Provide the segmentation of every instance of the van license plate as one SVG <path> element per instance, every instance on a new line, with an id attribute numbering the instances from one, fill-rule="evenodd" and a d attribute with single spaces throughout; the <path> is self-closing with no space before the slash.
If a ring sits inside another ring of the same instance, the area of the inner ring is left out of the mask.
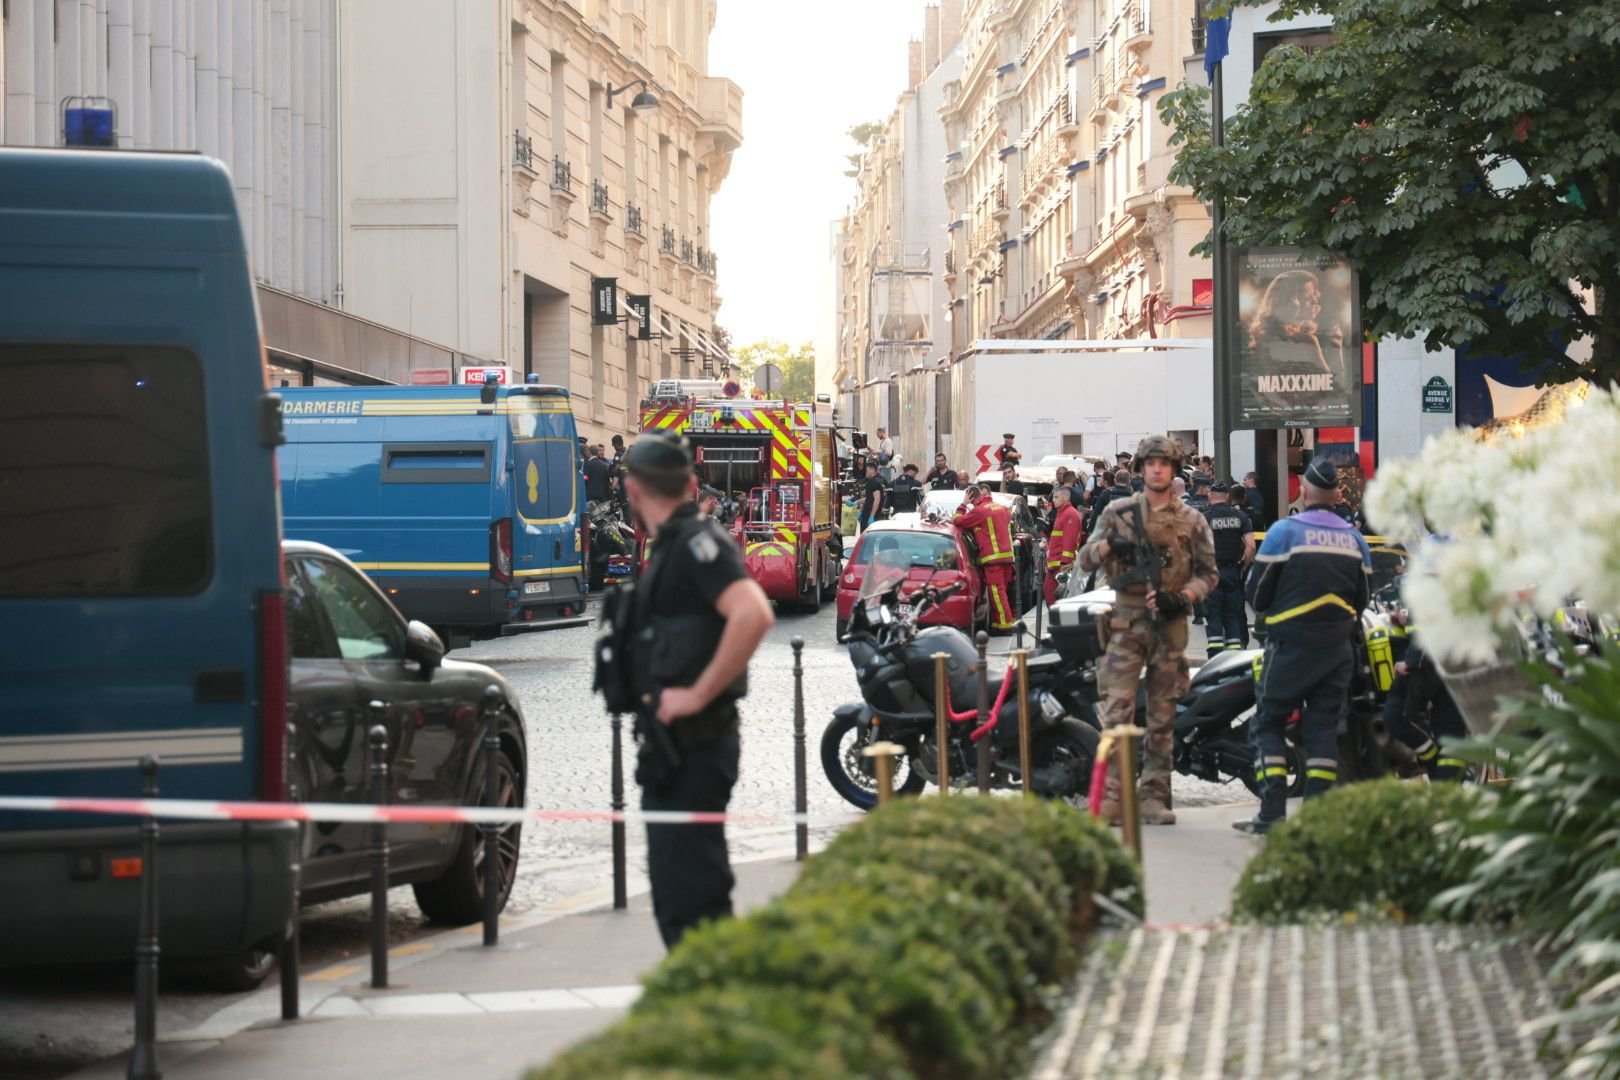
<path id="1" fill-rule="evenodd" d="M 551 583 L 548 581 L 536 581 L 525 583 L 524 588 L 525 595 L 544 594 L 548 594 L 551 590 Z"/>

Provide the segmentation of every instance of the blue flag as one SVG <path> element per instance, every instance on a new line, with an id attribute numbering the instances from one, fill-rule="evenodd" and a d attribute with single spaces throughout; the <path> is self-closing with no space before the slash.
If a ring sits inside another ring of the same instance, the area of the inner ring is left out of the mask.
<path id="1" fill-rule="evenodd" d="M 1209 19 L 1206 25 L 1206 37 L 1204 57 L 1204 66 L 1208 77 L 1213 78 L 1216 67 L 1229 53 L 1230 15 Z"/>

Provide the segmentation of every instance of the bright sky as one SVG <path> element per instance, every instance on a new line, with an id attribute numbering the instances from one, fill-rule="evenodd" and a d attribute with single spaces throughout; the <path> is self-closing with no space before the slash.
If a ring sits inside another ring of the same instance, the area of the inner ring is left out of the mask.
<path id="1" fill-rule="evenodd" d="M 743 90 L 743 143 L 711 209 L 713 247 L 720 260 L 719 290 L 724 302 L 716 318 L 740 345 L 771 336 L 795 343 L 814 340 L 830 299 L 830 224 L 844 214 L 856 190 L 844 156 L 856 149 L 844 133 L 858 122 L 887 120 L 907 79 L 907 41 L 922 34 L 924 0 L 822 0 L 805 6 L 777 0 L 719 0 L 716 25 L 710 39 L 710 74 L 733 79 Z"/>

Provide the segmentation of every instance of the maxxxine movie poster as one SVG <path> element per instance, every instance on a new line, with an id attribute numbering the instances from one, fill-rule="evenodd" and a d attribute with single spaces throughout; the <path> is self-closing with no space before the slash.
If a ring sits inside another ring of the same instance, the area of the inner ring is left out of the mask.
<path id="1" fill-rule="evenodd" d="M 1233 426 L 1236 430 L 1326 426 L 1359 427 L 1361 416 L 1361 342 L 1358 283 L 1351 263 L 1334 255 L 1306 256 L 1293 247 L 1238 250 L 1236 260 L 1238 316 L 1234 334 L 1238 383 Z"/>

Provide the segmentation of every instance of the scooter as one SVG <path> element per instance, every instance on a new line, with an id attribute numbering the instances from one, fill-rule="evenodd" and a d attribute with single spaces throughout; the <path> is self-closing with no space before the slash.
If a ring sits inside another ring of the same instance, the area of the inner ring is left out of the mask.
<path id="1" fill-rule="evenodd" d="M 899 744 L 905 752 L 894 779 L 899 794 L 917 794 L 940 779 L 935 703 L 935 653 L 946 654 L 949 728 L 945 757 L 952 782 L 974 776 L 979 744 L 987 739 L 992 753 L 991 786 L 1010 789 L 1022 786 L 1017 711 L 1011 670 L 987 683 L 993 704 L 988 722 L 977 724 L 977 649 L 965 633 L 953 627 L 937 626 L 917 630 L 917 616 L 964 586 L 960 582 L 941 588 L 926 582 L 905 592 L 912 613 L 901 614 L 899 600 L 912 568 L 903 555 L 880 553 L 867 570 L 850 618 L 846 640 L 863 700 L 838 707 L 822 735 L 820 751 L 824 771 L 838 794 L 857 807 L 870 810 L 878 798 L 872 763 L 862 751 L 881 740 Z M 1098 729 L 1069 715 L 1054 688 L 1063 666 L 1060 657 L 1050 655 L 1029 664 L 1032 787 L 1038 795 L 1073 800 L 1085 798 L 1099 738 Z"/>

